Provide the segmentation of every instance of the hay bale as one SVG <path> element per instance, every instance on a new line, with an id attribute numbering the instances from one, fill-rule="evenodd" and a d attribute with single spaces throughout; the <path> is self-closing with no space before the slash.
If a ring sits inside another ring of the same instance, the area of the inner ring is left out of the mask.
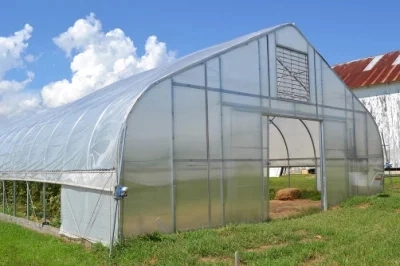
<path id="1" fill-rule="evenodd" d="M 286 189 L 282 189 L 278 190 L 275 196 L 275 200 L 283 200 L 283 201 L 299 199 L 301 198 L 301 193 L 299 189 L 295 188 L 284 188 Z"/>

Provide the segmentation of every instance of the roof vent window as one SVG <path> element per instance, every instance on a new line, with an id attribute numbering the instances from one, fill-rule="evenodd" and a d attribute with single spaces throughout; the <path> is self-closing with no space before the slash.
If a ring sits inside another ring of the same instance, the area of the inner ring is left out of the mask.
<path id="1" fill-rule="evenodd" d="M 309 102 L 310 98 L 308 58 L 307 54 L 306 54 L 289 49 L 277 46 L 276 54 L 277 72 L 277 93 L 278 98 L 282 98 L 287 99 L 298 101 Z"/>

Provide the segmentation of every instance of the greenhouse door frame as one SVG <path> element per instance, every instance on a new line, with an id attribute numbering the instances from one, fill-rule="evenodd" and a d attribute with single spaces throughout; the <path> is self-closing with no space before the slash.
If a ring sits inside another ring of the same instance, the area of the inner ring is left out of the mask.
<path id="1" fill-rule="evenodd" d="M 267 191 L 269 191 L 269 180 L 270 176 L 269 172 L 270 166 L 270 135 L 269 130 L 270 122 L 269 122 L 272 117 L 281 118 L 294 119 L 298 120 L 303 123 L 303 121 L 310 121 L 319 123 L 319 155 L 320 169 L 321 191 L 321 209 L 325 211 L 328 209 L 327 202 L 326 172 L 325 165 L 325 150 L 324 127 L 324 120 L 320 119 L 305 118 L 293 116 L 287 116 L 279 114 L 263 113 L 262 115 L 262 119 L 266 118 L 268 122 L 267 125 L 266 132 L 262 132 L 262 134 L 266 139 L 266 147 L 267 149 L 266 158 L 263 158 L 264 162 L 266 162 L 267 172 L 266 170 L 267 185 L 268 183 Z M 317 169 L 317 156 L 315 153 L 315 172 Z M 268 201 L 267 209 L 268 213 L 267 216 L 269 216 L 269 208 L 270 210 L 269 199 Z M 288 154 L 288 148 L 284 139 L 286 147 Z M 289 156 L 287 159 L 290 160 Z"/>

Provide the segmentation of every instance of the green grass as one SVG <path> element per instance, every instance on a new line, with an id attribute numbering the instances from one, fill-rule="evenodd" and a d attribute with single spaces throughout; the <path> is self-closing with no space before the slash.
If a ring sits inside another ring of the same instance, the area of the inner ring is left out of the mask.
<path id="1" fill-rule="evenodd" d="M 96 250 L 89 251 L 85 251 L 81 245 L 65 243 L 60 239 L 47 235 L 40 234 L 15 224 L 0 222 L 0 265 L 84 265 L 98 265 L 102 263 L 98 258 Z"/>
<path id="2" fill-rule="evenodd" d="M 391 178 L 387 176 L 385 179 L 384 183 L 385 191 L 388 192 L 396 192 L 400 193 L 400 176 L 392 176 L 392 178 Z"/>
<path id="3" fill-rule="evenodd" d="M 93 250 L 87 251 L 79 245 L 66 243 L 53 237 L 41 235 L 12 224 L 0 223 L 0 265 L 195 265 L 232 265 L 235 251 L 238 251 L 241 262 L 247 265 L 298 265 L 314 263 L 316 265 L 399 265 L 400 261 L 398 244 L 400 239 L 400 233 L 398 226 L 400 215 L 400 178 L 394 178 L 392 187 L 386 181 L 386 193 L 368 197 L 353 197 L 337 207 L 322 213 L 307 212 L 303 215 L 292 219 L 276 220 L 267 223 L 232 225 L 217 229 L 208 229 L 172 234 L 153 234 L 130 239 L 115 247 L 112 259 L 108 260 L 108 249 L 97 247 Z"/>

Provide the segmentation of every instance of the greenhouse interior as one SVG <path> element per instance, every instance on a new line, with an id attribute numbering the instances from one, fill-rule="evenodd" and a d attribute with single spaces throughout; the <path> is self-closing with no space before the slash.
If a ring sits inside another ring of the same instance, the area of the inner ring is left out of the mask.
<path id="1" fill-rule="evenodd" d="M 72 103 L 11 121 L 0 129 L 0 173 L 2 202 L 0 211 L 10 216 L 20 216 L 46 224 L 52 218 L 50 225 L 59 228 L 59 234 L 109 245 L 120 239 L 158 231 L 166 233 L 244 222 L 260 222 L 268 220 L 270 203 L 269 168 L 307 167 L 315 169 L 316 186 L 321 193 L 320 209 L 325 210 L 354 195 L 369 195 L 381 192 L 384 162 L 380 136 L 373 117 L 333 71 L 329 65 L 294 24 L 283 24 L 246 35 L 190 54 L 161 67 L 140 73 L 102 88 Z"/>

